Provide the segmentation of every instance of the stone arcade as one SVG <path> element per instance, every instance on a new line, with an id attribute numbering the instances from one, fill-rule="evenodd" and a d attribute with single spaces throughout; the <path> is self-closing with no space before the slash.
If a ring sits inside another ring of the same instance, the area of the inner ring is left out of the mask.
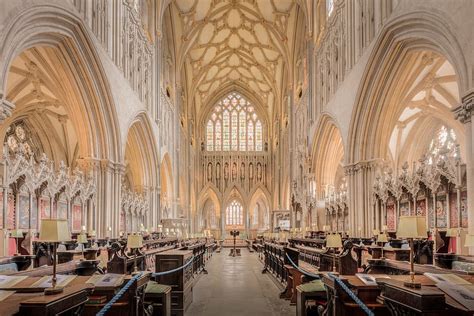
<path id="1" fill-rule="evenodd" d="M 474 307 L 467 302 L 474 282 L 474 131 L 471 121 L 474 105 L 474 0 L 0 0 L 0 138 L 3 142 L 0 164 L 0 315 L 36 313 L 90 315 L 359 315 L 439 314 L 474 315 Z"/>

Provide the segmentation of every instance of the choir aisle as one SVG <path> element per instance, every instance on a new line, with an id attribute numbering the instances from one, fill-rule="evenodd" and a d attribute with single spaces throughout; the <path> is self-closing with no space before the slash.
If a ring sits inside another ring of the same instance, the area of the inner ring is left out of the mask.
<path id="1" fill-rule="evenodd" d="M 220 253 L 216 253 L 209 262 L 207 266 L 208 275 L 201 275 L 199 280 L 193 289 L 194 293 L 193 302 L 187 310 L 186 315 L 193 316 L 204 316 L 223 315 L 230 316 L 239 315 L 280 316 L 295 315 L 295 306 L 290 306 L 289 301 L 279 299 L 279 289 L 269 275 L 261 273 L 263 266 L 255 253 L 251 253 L 246 249 L 242 249 L 242 256 L 238 257 L 230 257 L 228 254 L 229 250 L 225 249 Z"/>

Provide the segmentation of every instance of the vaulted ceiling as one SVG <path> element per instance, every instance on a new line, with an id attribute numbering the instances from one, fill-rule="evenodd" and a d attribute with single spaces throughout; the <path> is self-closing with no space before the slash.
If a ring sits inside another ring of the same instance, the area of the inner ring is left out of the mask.
<path id="1" fill-rule="evenodd" d="M 16 106 L 14 115 L 9 119 L 8 123 L 20 120 L 25 120 L 26 124 L 37 133 L 40 138 L 42 148 L 50 157 L 58 162 L 62 159 L 68 165 L 72 165 L 77 157 L 78 153 L 78 138 L 70 117 L 73 110 L 73 105 L 78 102 L 68 70 L 63 65 L 59 49 L 44 46 L 28 49 L 19 55 L 13 62 L 10 69 L 7 91 L 7 99 Z"/>
<path id="2" fill-rule="evenodd" d="M 295 31 L 298 19 L 303 17 L 295 0 L 175 0 L 170 6 L 174 37 L 180 41 L 175 44 L 178 65 L 184 65 L 181 81 L 186 81 L 188 98 L 196 108 L 197 113 L 225 88 L 239 90 L 253 95 L 271 118 L 275 106 L 281 103 L 285 87 L 291 79 L 290 71 L 295 43 Z"/>

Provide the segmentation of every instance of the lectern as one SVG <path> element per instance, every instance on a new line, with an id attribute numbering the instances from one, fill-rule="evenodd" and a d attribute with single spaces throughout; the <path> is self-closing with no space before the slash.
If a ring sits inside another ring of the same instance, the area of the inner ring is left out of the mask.
<path id="1" fill-rule="evenodd" d="M 239 236 L 239 231 L 237 230 L 231 230 L 230 233 L 232 237 L 233 235 L 233 247 L 229 255 L 234 257 L 236 256 L 240 256 L 240 252 L 238 253 L 237 254 L 236 247 L 236 237 Z"/>

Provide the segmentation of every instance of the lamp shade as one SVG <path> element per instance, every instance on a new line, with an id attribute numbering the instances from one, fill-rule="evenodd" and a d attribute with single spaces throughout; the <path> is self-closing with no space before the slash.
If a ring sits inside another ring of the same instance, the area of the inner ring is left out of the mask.
<path id="1" fill-rule="evenodd" d="M 23 231 L 20 229 L 16 229 L 11 231 L 10 236 L 14 238 L 22 238 L 23 236 Z"/>
<path id="2" fill-rule="evenodd" d="M 78 235 L 77 238 L 77 243 L 81 243 L 83 244 L 88 242 L 86 234 L 82 233 Z"/>
<path id="3" fill-rule="evenodd" d="M 381 233 L 377 235 L 377 242 L 385 243 L 388 242 L 388 239 L 386 234 L 385 233 Z"/>
<path id="4" fill-rule="evenodd" d="M 326 247 L 329 248 L 338 248 L 342 247 L 342 241 L 341 236 L 337 233 L 335 234 L 329 234 L 326 238 Z"/>
<path id="5" fill-rule="evenodd" d="M 426 218 L 423 216 L 401 216 L 399 220 L 397 231 L 397 237 L 402 238 L 426 238 L 427 236 Z"/>
<path id="6" fill-rule="evenodd" d="M 457 229 L 455 228 L 448 228 L 446 232 L 446 237 L 456 237 L 457 235 Z"/>
<path id="7" fill-rule="evenodd" d="M 96 237 L 96 231 L 94 230 L 90 230 L 88 233 L 88 235 L 92 237 Z"/>
<path id="8" fill-rule="evenodd" d="M 71 239 L 67 220 L 57 219 L 41 219 L 41 227 L 38 241 L 49 242 L 60 242 L 72 240 Z"/>
<path id="9" fill-rule="evenodd" d="M 378 229 L 373 229 L 373 236 L 378 236 L 380 233 Z"/>
<path id="10" fill-rule="evenodd" d="M 472 234 L 467 234 L 465 237 L 465 242 L 464 246 L 467 247 L 474 247 L 474 235 Z"/>
<path id="11" fill-rule="evenodd" d="M 384 231 L 384 232 L 388 230 L 388 226 L 386 225 L 382 225 L 382 231 Z"/>
<path id="12" fill-rule="evenodd" d="M 143 245 L 143 239 L 141 235 L 139 234 L 131 234 L 130 236 L 129 234 L 127 241 L 127 245 L 128 247 L 133 249 L 136 248 L 141 248 Z"/>

